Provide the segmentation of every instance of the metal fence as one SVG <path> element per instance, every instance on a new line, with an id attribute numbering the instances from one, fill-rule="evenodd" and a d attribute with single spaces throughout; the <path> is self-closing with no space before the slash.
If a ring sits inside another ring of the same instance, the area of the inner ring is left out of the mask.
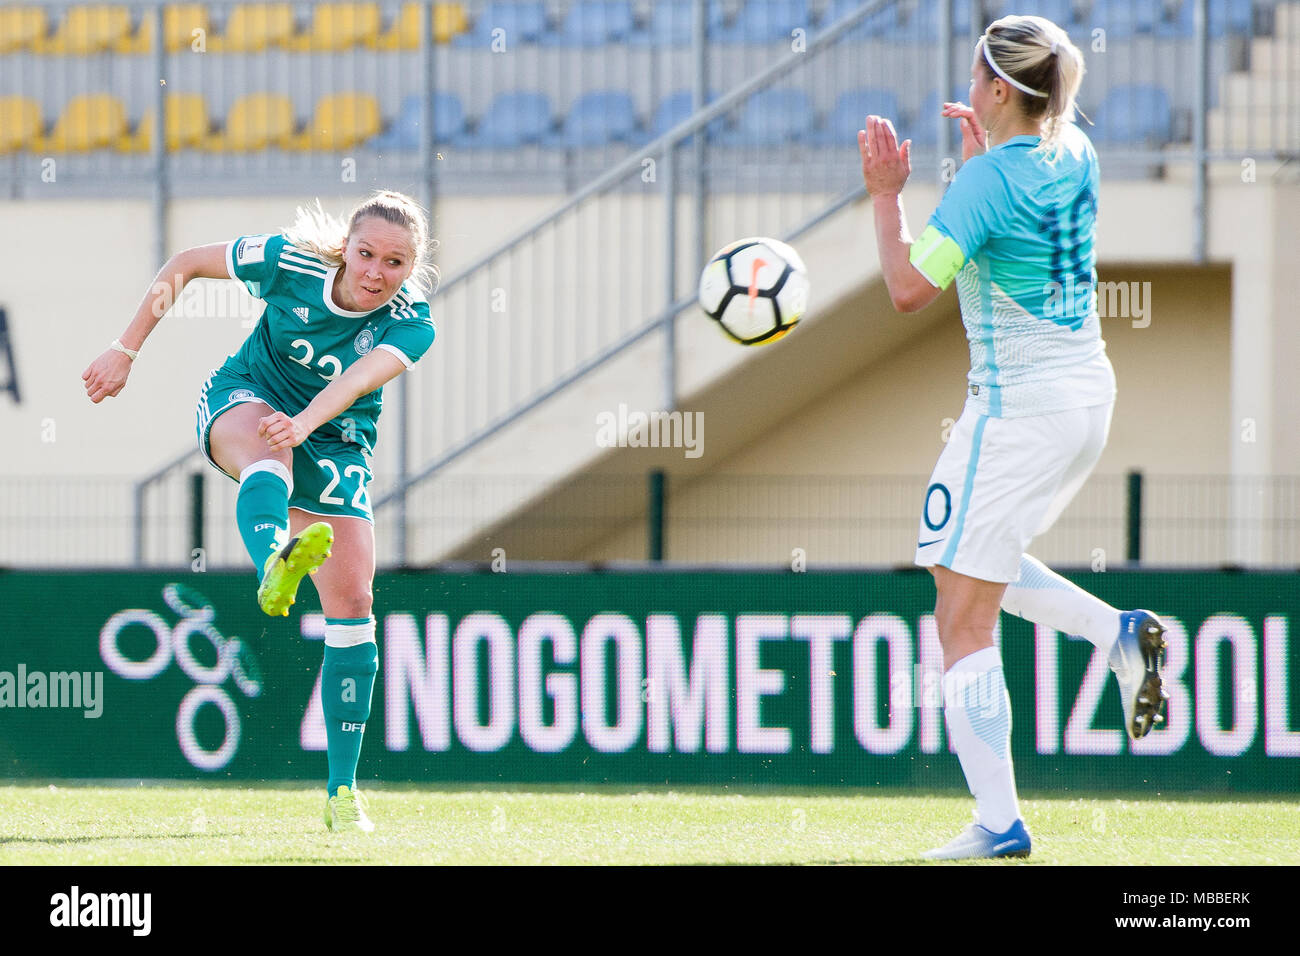
<path id="1" fill-rule="evenodd" d="M 532 477 L 445 479 L 456 484 L 445 499 L 410 516 L 410 533 L 427 540 L 450 561 L 509 567 L 512 562 L 553 561 L 599 564 L 648 561 L 658 540 L 663 561 L 777 567 L 838 565 L 887 567 L 910 564 L 927 476 L 844 475 L 668 477 L 657 501 L 649 475 L 578 476 L 517 507 L 521 491 L 537 486 Z M 1050 532 L 1035 541 L 1032 552 L 1052 565 L 1100 570 L 1110 567 L 1216 567 L 1246 564 L 1257 567 L 1300 568 L 1300 475 L 1238 480 L 1227 476 L 1144 475 L 1136 500 L 1129 475 L 1094 475 Z M 24 514 L 5 514 L 0 521 L 0 566 L 43 567 L 120 566 L 191 567 L 196 570 L 250 566 L 235 527 L 233 486 L 210 471 L 184 471 L 182 480 L 159 487 L 150 506 L 142 561 L 136 562 L 130 506 L 135 486 L 131 478 L 69 479 L 0 479 L 2 500 L 35 502 Z"/>

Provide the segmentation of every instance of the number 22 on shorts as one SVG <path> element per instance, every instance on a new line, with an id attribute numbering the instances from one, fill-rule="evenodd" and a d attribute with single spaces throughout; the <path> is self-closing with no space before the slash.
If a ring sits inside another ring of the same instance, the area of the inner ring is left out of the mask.
<path id="1" fill-rule="evenodd" d="M 363 467 L 355 464 L 346 466 L 341 475 L 336 463 L 332 459 L 323 458 L 316 461 L 318 466 L 331 475 L 330 480 L 319 496 L 319 501 L 323 504 L 341 505 L 345 503 L 345 497 L 332 494 L 342 482 L 355 476 L 356 480 L 356 489 L 350 502 L 351 506 L 367 514 L 371 512 L 365 485 L 369 476 Z"/>

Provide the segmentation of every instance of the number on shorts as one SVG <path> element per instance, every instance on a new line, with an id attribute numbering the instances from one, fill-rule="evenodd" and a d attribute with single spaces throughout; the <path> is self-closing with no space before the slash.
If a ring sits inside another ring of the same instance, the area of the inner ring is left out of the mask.
<path id="1" fill-rule="evenodd" d="M 344 470 L 344 476 L 350 476 L 355 473 L 358 481 L 357 488 L 351 503 L 353 507 L 366 512 L 370 511 L 365 485 L 367 474 L 364 468 L 358 465 L 349 465 Z"/>
<path id="2" fill-rule="evenodd" d="M 324 504 L 342 505 L 346 502 L 343 497 L 334 496 L 330 493 L 339 485 L 341 478 L 336 464 L 331 459 L 321 459 L 316 462 L 321 468 L 329 471 L 333 477 L 320 494 L 319 501 Z"/>

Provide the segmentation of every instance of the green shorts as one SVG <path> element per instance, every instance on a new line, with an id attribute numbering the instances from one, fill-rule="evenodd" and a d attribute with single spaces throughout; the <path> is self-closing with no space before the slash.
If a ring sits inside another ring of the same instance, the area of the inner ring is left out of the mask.
<path id="1" fill-rule="evenodd" d="M 288 506 L 316 515 L 359 517 L 374 522 L 366 488 L 373 477 L 369 460 L 362 445 L 313 435 L 292 450 L 292 474 L 294 485 Z M 258 383 L 223 367 L 212 372 L 203 387 L 197 407 L 197 433 L 200 450 L 209 463 L 232 479 L 213 459 L 210 447 L 210 433 L 213 422 L 227 410 L 242 402 L 262 402 L 275 411 L 283 411 Z"/>

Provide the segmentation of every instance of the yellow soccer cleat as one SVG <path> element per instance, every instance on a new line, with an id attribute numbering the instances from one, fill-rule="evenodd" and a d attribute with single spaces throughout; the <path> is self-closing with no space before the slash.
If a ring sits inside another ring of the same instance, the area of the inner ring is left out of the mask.
<path id="1" fill-rule="evenodd" d="M 338 788 L 336 796 L 328 798 L 324 814 L 324 821 L 328 829 L 337 832 L 344 831 L 373 832 L 374 826 L 366 814 L 366 804 L 361 794 L 344 785 Z"/>
<path id="2" fill-rule="evenodd" d="M 267 560 L 257 595 L 260 608 L 269 616 L 287 616 L 291 605 L 295 602 L 297 590 L 304 576 L 315 573 L 331 553 L 333 538 L 332 526 L 325 522 L 316 522 L 306 528 Z"/>

